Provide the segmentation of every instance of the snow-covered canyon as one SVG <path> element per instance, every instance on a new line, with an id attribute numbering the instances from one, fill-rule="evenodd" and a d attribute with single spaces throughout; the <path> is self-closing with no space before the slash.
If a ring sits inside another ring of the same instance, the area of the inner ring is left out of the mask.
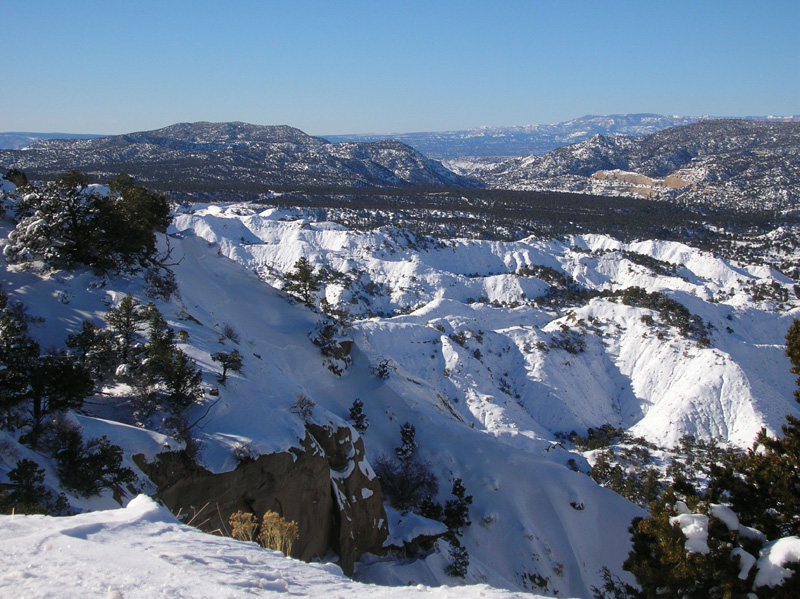
<path id="1" fill-rule="evenodd" d="M 180 347 L 204 370 L 204 388 L 219 391 L 190 408 L 189 420 L 197 420 L 202 464 L 213 473 L 235 469 L 237 447 L 262 455 L 299 447 L 306 425 L 293 408 L 299 394 L 313 399 L 313 421 L 345 427 L 354 399 L 361 399 L 370 426 L 362 435 L 370 463 L 397 447 L 402 423 L 415 425 L 420 458 L 430 463 L 440 482 L 440 500 L 446 498 L 452 480 L 459 477 L 474 500 L 463 542 L 471 557 L 466 583 L 570 597 L 589 597 L 605 566 L 618 575 L 629 548 L 627 527 L 643 511 L 590 479 L 586 460 L 559 444 L 557 434 L 611 423 L 667 448 L 686 434 L 748 446 L 761 427 L 778 432 L 786 414 L 800 414 L 792 397 L 794 382 L 784 350 L 786 330 L 800 311 L 792 280 L 764 266 L 733 264 L 683 244 L 655 240 L 624 244 L 605 235 L 511 242 L 427 239 L 396 228 L 359 232 L 334 223 L 312 221 L 303 210 L 262 209 L 253 205 L 195 205 L 181 207 L 161 244 L 168 247 L 180 295 L 154 303 L 173 327 L 189 334 Z M 46 274 L 2 263 L 0 283 L 11 299 L 22 302 L 39 321 L 30 330 L 41 344 L 58 346 L 87 319 L 102 324 L 102 314 L 127 293 L 148 302 L 141 277 L 104 277 L 82 270 Z M 90 401 L 76 418 L 87 437 L 107 436 L 123 448 L 127 465 L 136 453 L 150 458 L 181 443 L 157 430 L 132 426 L 111 388 Z M 463 582 L 444 574 L 448 554 L 440 549 L 416 560 L 369 556 L 356 565 L 355 580 L 385 585 L 449 585 Z M 624 290 L 636 287 L 680 303 L 703 324 L 704 343 L 670 323 L 656 310 L 624 302 Z M 311 339 L 326 317 L 318 306 L 345 318 L 336 335 L 354 342 L 346 361 L 324 357 Z M 312 310 L 281 290 L 300 257 L 309 259 L 320 285 Z M 69 535 L 38 519 L 8 525 L 20 544 L 44 543 L 58 552 Z M 79 544 L 106 536 L 123 512 L 85 517 Z M 273 555 L 264 554 L 268 575 L 248 574 L 267 591 L 293 592 Z M 536 302 L 556 288 L 556 274 L 592 295 L 579 302 Z M 230 373 L 224 387 L 216 382 L 221 368 L 210 355 L 235 347 L 243 357 L 242 373 Z M 146 519 L 139 534 L 183 538 L 193 535 L 161 516 Z M 23 457 L 46 462 L 3 431 L 2 473 Z M 241 551 L 245 562 L 258 561 L 252 548 L 233 549 L 232 540 L 197 541 L 212 553 Z M 119 507 L 108 493 L 93 499 L 69 498 L 76 510 Z M 169 563 L 212 559 L 188 550 L 157 549 Z M 21 564 L 3 583 L 33 585 L 36 577 Z M 337 577 L 331 589 L 356 595 L 373 592 Z M 120 589 L 118 572 L 106 587 L 110 597 L 144 596 Z M 324 565 L 301 570 L 296 577 L 336 577 Z M 238 566 L 228 559 L 219 578 L 221 586 Z M 130 509 L 156 514 L 142 498 Z M 465 596 L 493 595 L 484 587 L 474 587 Z M 56 474 L 48 466 L 46 483 L 57 488 Z M 131 532 L 130 548 L 145 542 Z M 753 290 L 785 290 L 768 297 Z"/>

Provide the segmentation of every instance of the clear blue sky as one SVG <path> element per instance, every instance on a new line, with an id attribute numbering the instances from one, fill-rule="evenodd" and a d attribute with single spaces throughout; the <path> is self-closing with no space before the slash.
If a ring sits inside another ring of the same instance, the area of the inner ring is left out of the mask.
<path id="1" fill-rule="evenodd" d="M 167 0 L 0 0 L 1 29 L 0 40 L 0 131 L 119 133 L 152 129 L 179 122 L 237 120 L 266 125 L 289 124 L 312 134 L 428 131 L 557 122 L 589 114 L 652 112 L 665 114 L 734 116 L 800 114 L 800 0 L 719 1 L 509 0 L 375 0 L 363 1 L 245 0 L 209 1 Z"/>

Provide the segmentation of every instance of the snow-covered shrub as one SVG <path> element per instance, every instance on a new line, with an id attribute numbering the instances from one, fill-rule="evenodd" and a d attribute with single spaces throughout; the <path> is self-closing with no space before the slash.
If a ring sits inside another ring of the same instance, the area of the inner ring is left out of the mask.
<path id="1" fill-rule="evenodd" d="M 606 423 L 596 428 L 589 428 L 585 437 L 573 432 L 569 437 L 569 439 L 579 451 L 585 451 L 604 448 L 628 439 L 624 429 L 614 426 L 609 423 Z"/>
<path id="2" fill-rule="evenodd" d="M 259 454 L 249 442 L 239 443 L 233 448 L 233 455 L 236 460 L 238 465 L 242 465 L 251 463 L 258 459 Z"/>
<path id="3" fill-rule="evenodd" d="M 240 342 L 240 335 L 230 323 L 222 323 L 220 327 L 220 334 L 223 339 L 221 341 L 227 339 L 237 344 Z"/>
<path id="4" fill-rule="evenodd" d="M 314 344 L 319 347 L 322 354 L 326 359 L 324 363 L 328 369 L 336 375 L 341 376 L 344 371 L 349 368 L 352 363 L 352 355 L 353 341 L 345 336 L 345 328 L 343 324 L 327 316 L 318 323 L 308 336 Z"/>
<path id="5" fill-rule="evenodd" d="M 300 416 L 304 421 L 308 421 L 312 417 L 314 408 L 316 404 L 313 400 L 306 395 L 302 394 L 297 394 L 295 401 L 291 409 L 296 414 Z"/>
<path id="6" fill-rule="evenodd" d="M 633 286 L 620 291 L 615 291 L 609 295 L 613 298 L 620 297 L 623 304 L 657 311 L 663 323 L 677 328 L 682 336 L 697 341 L 700 347 L 707 347 L 711 344 L 707 334 L 711 327 L 705 324 L 701 317 L 690 312 L 684 305 L 660 292 L 648 292 L 641 287 Z"/>
<path id="7" fill-rule="evenodd" d="M 371 368 L 372 374 L 378 378 L 384 380 L 388 379 L 393 368 L 391 360 L 387 359 L 381 359 L 377 365 Z"/>
<path id="8" fill-rule="evenodd" d="M 184 447 L 182 451 L 185 456 L 195 463 L 199 461 L 204 442 L 194 434 L 194 430 L 197 423 L 190 422 L 185 413 L 178 413 L 165 419 L 164 424 L 165 432 L 175 439 L 183 443 Z"/>
<path id="9" fill-rule="evenodd" d="M 57 181 L 25 187 L 25 193 L 17 200 L 15 209 L 17 224 L 9 236 L 3 253 L 10 262 L 42 261 L 47 268 L 71 268 L 77 265 L 85 265 L 100 271 L 117 270 L 134 271 L 153 263 L 156 252 L 155 232 L 164 232 L 170 221 L 169 206 L 165 197 L 135 185 L 127 186 L 117 194 L 105 196 L 89 191 L 89 177 L 76 171 L 70 171 Z"/>

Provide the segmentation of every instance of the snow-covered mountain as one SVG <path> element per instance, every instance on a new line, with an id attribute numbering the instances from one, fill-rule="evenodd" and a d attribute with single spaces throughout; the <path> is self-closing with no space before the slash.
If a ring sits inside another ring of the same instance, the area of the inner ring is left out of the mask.
<path id="1" fill-rule="evenodd" d="M 322 455 L 322 494 L 283 507 L 302 518 L 324 506 L 340 531 L 375 514 L 372 529 L 390 528 L 382 547 L 354 548 L 356 580 L 387 585 L 435 585 L 461 583 L 444 572 L 449 559 L 444 541 L 413 559 L 387 547 L 414 540 L 403 532 L 403 514 L 370 511 L 378 492 L 372 467 L 381 454 L 393 455 L 404 422 L 414 424 L 419 454 L 440 480 L 438 501 L 446 500 L 452 480 L 461 479 L 473 499 L 462 541 L 471 558 L 466 583 L 566 597 L 590 597 L 604 567 L 622 576 L 621 564 L 629 549 L 627 527 L 643 510 L 591 480 L 585 458 L 560 444 L 557 434 L 612 423 L 667 448 L 686 433 L 747 446 L 761 427 L 777 432 L 786 413 L 800 414 L 792 398 L 794 383 L 784 351 L 784 334 L 800 310 L 795 281 L 765 266 L 733 263 L 680 243 L 655 241 L 625 243 L 598 234 L 556 240 L 529 238 L 514 242 L 425 238 L 397 228 L 358 231 L 312 218 L 303 209 L 268 209 L 248 204 L 195 204 L 181 206 L 160 246 L 169 250 L 179 294 L 167 300 L 148 297 L 141 276 L 99 276 L 87 270 L 44 272 L 0 262 L 0 284 L 11 300 L 23 303 L 32 319 L 31 332 L 43 346 L 61 347 L 86 319 L 103 326 L 103 314 L 126 294 L 154 304 L 174 329 L 186 332 L 179 346 L 203 368 L 204 397 L 187 411 L 202 468 L 158 490 L 157 456 L 184 446 L 157 415 L 136 425 L 123 386 L 105 388 L 71 416 L 87 438 L 105 435 L 124 450 L 125 463 L 139 475 L 139 489 L 179 503 L 172 491 L 215 493 L 206 501 L 225 506 L 218 481 L 250 477 L 243 459 L 276 454 L 303 465 Z M 372 592 L 338 578 L 329 566 L 297 567 L 275 562 L 275 556 L 221 539 L 200 540 L 141 498 L 127 510 L 50 524 L 42 518 L 3 521 L 4 547 L 50 547 L 62 552 L 56 573 L 78 558 L 63 548 L 68 544 L 154 569 L 156 584 L 180 584 L 134 548 L 152 547 L 161 560 L 201 576 L 188 561 L 211 564 L 213 584 L 284 588 L 313 584 L 357 595 Z M 19 432 L 2 431 L 0 471 L 4 477 L 22 457 L 43 465 L 48 487 L 60 488 L 49 458 L 19 443 Z M 312 303 L 341 318 L 335 322 L 282 291 L 301 257 L 309 260 L 319 286 Z M 235 349 L 242 355 L 242 369 L 219 384 L 220 364 L 211 355 Z M 109 491 L 95 499 L 68 496 L 76 510 L 119 506 Z M 361 434 L 350 427 L 349 409 L 360 398 L 370 426 Z M 320 352 L 319 336 L 331 324 L 339 352 Z M 109 564 L 107 593 L 122 592 L 119 569 Z M 135 545 L 127 550 L 110 544 L 115 531 Z M 313 536 L 313 525 L 301 522 L 301 535 Z M 341 538 L 326 541 L 330 549 L 347 545 Z M 230 553 L 243 556 L 237 563 L 217 558 Z M 297 407 L 301 395 L 312 403 Z M 12 228 L 3 221 L 2 238 Z M 466 597 L 486 590 L 469 588 Z M 17 584 L 11 573 L 2 582 Z"/>
<path id="2" fill-rule="evenodd" d="M 642 137 L 623 135 L 598 135 L 577 143 L 559 148 L 543 156 L 533 155 L 501 161 L 451 163 L 460 172 L 480 179 L 492 187 L 504 189 L 561 190 L 604 195 L 625 194 L 668 201 L 679 204 L 694 204 L 726 209 L 751 210 L 797 210 L 800 194 L 800 122 L 781 123 L 718 119 L 668 129 Z"/>
<path id="3" fill-rule="evenodd" d="M 101 135 L 87 134 L 53 133 L 19 132 L 2 132 L 0 135 L 0 149 L 7 150 L 18 150 L 27 147 L 37 141 L 43 139 L 88 139 L 98 137 L 102 137 Z"/>
<path id="4" fill-rule="evenodd" d="M 369 142 L 392 139 L 407 143 L 427 156 L 447 161 L 457 161 L 466 157 L 520 157 L 533 154 L 541 156 L 562 146 L 578 143 L 597 135 L 617 135 L 644 136 L 669 128 L 714 119 L 709 116 L 693 117 L 644 114 L 589 115 L 559 123 L 501 127 L 491 127 L 487 126 L 457 131 L 385 134 L 337 135 L 326 136 L 330 141 Z M 797 121 L 800 117 L 742 117 L 748 120 L 772 122 L 784 122 Z"/>
<path id="5" fill-rule="evenodd" d="M 220 188 L 230 191 L 247 190 L 252 195 L 267 191 L 267 185 L 362 186 L 475 186 L 476 182 L 454 174 L 437 162 L 426 158 L 404 143 L 390 140 L 372 143 L 332 143 L 287 126 L 258 126 L 239 122 L 225 123 L 179 123 L 157 130 L 90 139 L 40 140 L 22 150 L 0 150 L 0 165 L 7 169 L 15 168 L 42 176 L 59 176 L 68 169 L 77 169 L 106 180 L 121 172 L 131 174 L 141 181 L 157 184 L 167 190 L 212 193 Z"/>
<path id="6" fill-rule="evenodd" d="M 407 190 L 480 189 L 574 192 L 585 194 L 655 199 L 682 206 L 753 212 L 796 211 L 800 200 L 799 122 L 791 119 L 703 119 L 684 126 L 671 126 L 694 120 L 654 115 L 625 115 L 606 117 L 587 117 L 552 127 L 561 132 L 557 148 L 543 155 L 533 154 L 510 158 L 464 157 L 467 149 L 454 150 L 454 156 L 444 164 L 419 153 L 432 151 L 423 141 L 399 135 L 402 141 L 376 136 L 375 140 L 330 142 L 287 126 L 264 127 L 242 123 L 183 123 L 153 131 L 90 139 L 42 139 L 21 150 L 0 150 L 0 168 L 25 170 L 32 176 L 56 178 L 73 168 L 105 181 L 123 172 L 179 198 L 226 200 L 248 199 L 280 189 L 340 197 L 360 188 L 403 188 Z M 516 133 L 478 131 L 459 139 L 515 137 Z M 519 128 L 522 136 L 532 135 L 527 128 Z M 486 193 L 487 202 L 493 201 L 491 192 Z"/>

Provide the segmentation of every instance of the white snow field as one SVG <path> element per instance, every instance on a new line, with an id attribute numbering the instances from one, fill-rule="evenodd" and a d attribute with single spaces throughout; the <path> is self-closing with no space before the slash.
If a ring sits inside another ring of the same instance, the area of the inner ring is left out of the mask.
<path id="1" fill-rule="evenodd" d="M 302 211 L 256 210 L 244 205 L 211 205 L 177 215 L 173 230 L 202 237 L 228 256 L 277 286 L 301 256 L 315 266 L 358 279 L 354 285 L 334 280 L 325 286 L 324 297 L 332 304 L 348 308 L 357 319 L 354 326 L 359 348 L 372 360 L 389 359 L 402 375 L 394 383 L 414 392 L 409 380 L 426 394 L 443 396 L 463 421 L 498 436 L 538 438 L 557 431 L 583 430 L 608 422 L 664 446 L 673 446 L 684 433 L 748 446 L 762 426 L 777 433 L 787 413 L 799 413 L 792 397 L 794 382 L 785 353 L 785 333 L 800 309 L 793 290 L 788 302 L 752 301 L 751 286 L 774 281 L 790 289 L 792 281 L 764 266 L 735 265 L 683 244 L 656 240 L 627 244 L 597 234 L 558 241 L 530 239 L 512 243 L 459 240 L 437 245 L 393 229 L 359 233 L 332 223 L 313 222 Z M 642 316 L 659 317 L 653 311 L 597 298 L 577 309 L 542 310 L 526 305 L 525 299 L 542 295 L 549 286 L 535 277 L 520 277 L 513 273 L 530 265 L 544 265 L 574 277 L 575 281 L 594 290 L 619 290 L 634 286 L 669 295 L 711 325 L 711 347 L 702 349 L 670 328 L 660 330 L 642 322 Z M 566 332 L 582 337 L 586 350 L 574 355 L 561 350 L 537 351 L 537 344 L 550 345 Z M 622 250 L 651 257 L 676 267 L 674 275 L 663 275 L 623 257 Z M 377 291 L 366 305 L 361 299 L 365 287 Z M 392 317 L 366 317 L 389 313 Z"/>
<path id="2" fill-rule="evenodd" d="M 39 516 L 0 516 L 0 551 L 3 566 L 0 572 L 0 597 L 11 599 L 155 599 L 231 599 L 259 597 L 335 597 L 353 599 L 383 597 L 400 599 L 422 597 L 433 599 L 519 598 L 532 596 L 493 589 L 485 585 L 431 588 L 423 585 L 389 588 L 355 582 L 343 575 L 337 566 L 330 564 L 307 564 L 261 548 L 255 544 L 207 534 L 179 522 L 165 509 L 146 496 L 140 494 L 123 509 L 99 511 L 62 518 Z"/>
<path id="3" fill-rule="evenodd" d="M 355 398 L 362 399 L 370 427 L 362 435 L 370 462 L 399 445 L 401 424 L 413 423 L 420 457 L 429 462 L 440 483 L 439 502 L 448 499 L 452 480 L 459 477 L 474 500 L 462 541 L 471 559 L 465 580 L 451 578 L 443 572 L 450 558 L 443 547 L 416 561 L 367 556 L 356 565 L 356 581 L 411 588 L 378 588 L 344 579 L 333 565 L 304 565 L 252 546 L 188 530 L 141 496 L 121 510 L 109 492 L 92 499 L 68 496 L 76 510 L 109 510 L 66 518 L 3 517 L 1 592 L 11 597 L 232 597 L 277 592 L 307 596 L 513 596 L 488 587 L 570 597 L 590 597 L 604 567 L 632 583 L 621 566 L 629 550 L 628 525 L 644 511 L 592 481 L 585 459 L 562 448 L 554 434 L 612 423 L 668 447 L 687 433 L 747 446 L 762 427 L 778 432 L 786 413 L 800 414 L 792 398 L 794 383 L 784 351 L 784 334 L 800 311 L 798 301 L 754 301 L 748 291 L 752 284 L 775 281 L 791 289 L 792 281 L 764 267 L 732 264 L 682 244 L 661 242 L 622 243 L 602 235 L 509 243 L 463 240 L 434 243 L 394 229 L 359 233 L 332 223 L 314 222 L 300 211 L 200 204 L 181 209 L 162 244 L 169 243 L 180 295 L 169 302 L 154 301 L 174 329 L 187 331 L 189 340 L 179 346 L 202 367 L 204 388 L 219 388 L 219 398 L 207 394 L 188 414 L 202 443 L 201 463 L 215 473 L 234 469 L 237 445 L 262 454 L 299 447 L 305 432 L 303 420 L 291 409 L 299 393 L 314 400 L 314 421 L 344 425 Z M 58 346 L 87 319 L 102 325 L 102 315 L 127 292 L 147 303 L 141 277 L 99 277 L 87 271 L 43 273 L 1 263 L 0 283 L 11 299 L 25 304 L 31 316 L 43 319 L 29 331 L 43 347 Z M 667 294 L 712 325 L 709 347 L 700 347 L 660 321 L 657 313 L 600 298 L 574 309 L 542 309 L 527 301 L 549 289 L 543 280 L 513 273 L 532 264 L 548 266 L 593 289 L 621 289 L 635 285 Z M 282 292 L 283 278 L 301 256 L 333 273 L 320 293 L 330 304 L 351 310 L 352 363 L 337 377 L 309 337 L 323 317 Z M 125 451 L 125 464 L 139 473 L 130 456 L 140 452 L 149 458 L 182 444 L 158 431 L 160 422 L 134 427 L 120 389 L 106 388 L 74 415 L 86 438 L 105 435 Z M 50 462 L 2 431 L 0 458 L 2 480 L 19 458 L 33 459 L 46 468 L 46 484 L 56 491 L 59 482 Z M 224 387 L 216 381 L 221 369 L 210 354 L 235 349 L 243 355 L 242 373 L 230 373 Z M 677 265 L 675 275 L 663 275 L 623 257 L 623 249 Z M 564 339 L 582 340 L 583 352 L 563 350 Z M 373 368 L 386 360 L 388 378 L 376 377 Z M 155 491 L 142 474 L 141 491 Z"/>

